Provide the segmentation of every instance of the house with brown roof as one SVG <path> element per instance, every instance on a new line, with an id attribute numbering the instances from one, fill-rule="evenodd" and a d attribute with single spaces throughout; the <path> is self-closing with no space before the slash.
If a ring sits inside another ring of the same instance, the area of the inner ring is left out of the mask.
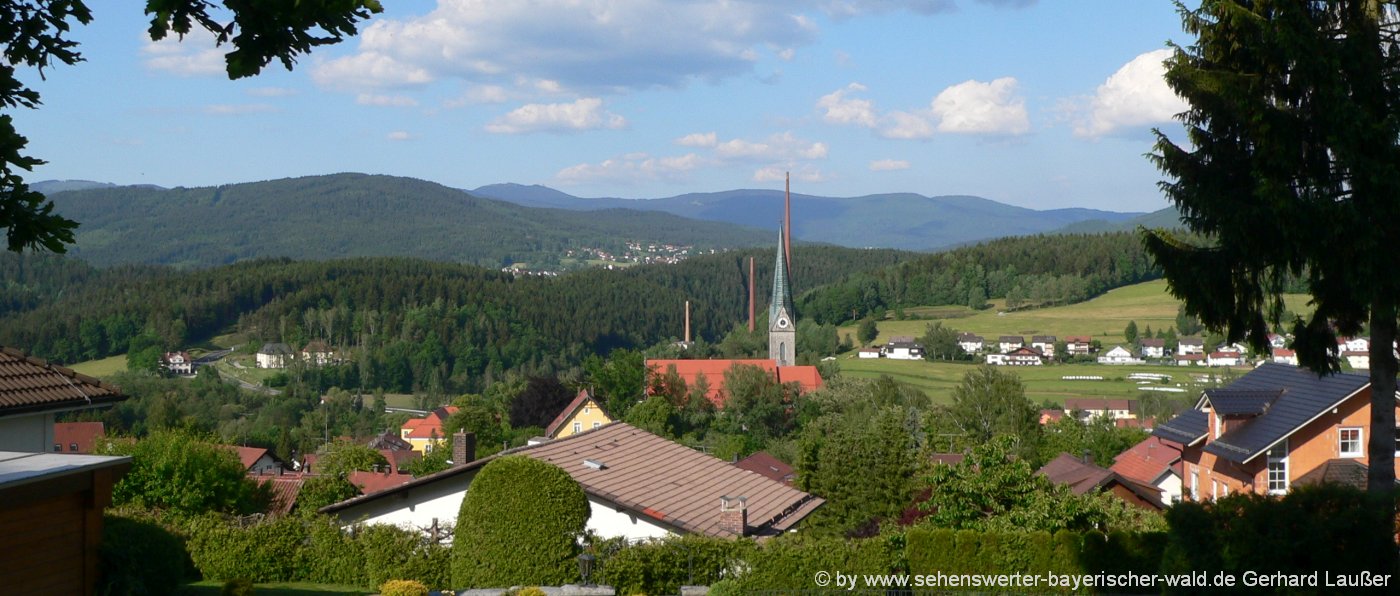
<path id="1" fill-rule="evenodd" d="M 91 454 L 99 439 L 105 437 L 105 426 L 102 421 L 95 422 L 63 422 L 54 424 L 54 440 L 52 452 L 57 453 L 76 453 Z"/>
<path id="2" fill-rule="evenodd" d="M 314 366 L 322 366 L 339 363 L 339 359 L 336 355 L 332 348 L 323 341 L 319 340 L 312 340 L 307 343 L 300 352 L 302 360 L 309 365 Z"/>
<path id="3" fill-rule="evenodd" d="M 277 474 L 285 469 L 283 463 L 267 448 L 236 446 L 230 448 L 236 452 L 246 472 L 253 475 Z"/>
<path id="4" fill-rule="evenodd" d="M 793 467 L 764 451 L 758 451 L 747 457 L 736 461 L 733 465 L 738 468 L 750 471 L 783 483 L 789 486 L 793 486 L 795 481 L 795 471 Z"/>
<path id="5" fill-rule="evenodd" d="M 1095 491 L 1102 491 L 1110 493 L 1128 503 L 1145 509 L 1160 510 L 1165 508 L 1157 488 L 1125 477 L 1117 473 L 1063 452 L 1036 472 L 1046 477 L 1053 483 L 1068 486 L 1074 494 L 1082 495 Z"/>
<path id="6" fill-rule="evenodd" d="M 1182 446 L 1182 470 L 1185 498 L 1196 500 L 1212 499 L 1235 492 L 1282 494 L 1297 484 L 1345 475 L 1345 469 L 1365 468 L 1369 462 L 1366 447 L 1370 432 L 1370 383 L 1367 374 L 1343 373 L 1320 377 L 1307 369 L 1266 362 L 1223 388 L 1205 390 L 1193 408 L 1154 429 L 1152 435 Z"/>
<path id="7" fill-rule="evenodd" d="M 1030 346 L 1040 352 L 1044 357 L 1053 359 L 1055 356 L 1055 345 L 1058 340 L 1054 335 L 1037 335 L 1032 337 Z"/>
<path id="8" fill-rule="evenodd" d="M 1161 491 L 1161 502 L 1170 504 L 1181 500 L 1182 480 L 1179 470 L 1181 461 L 1181 447 L 1155 436 L 1151 436 L 1116 456 L 1114 463 L 1109 469 L 1122 476 L 1146 485 L 1153 486 Z"/>
<path id="9" fill-rule="evenodd" d="M 163 353 L 161 360 L 161 366 L 173 374 L 182 375 L 190 375 L 194 373 L 194 360 L 188 352 L 180 351 Z"/>
<path id="10" fill-rule="evenodd" d="M 12 348 L 0 347 L 0 451 L 50 452 L 55 442 L 55 418 L 58 413 L 108 407 L 126 399 L 117 388 L 99 380 L 27 355 L 23 352 Z"/>
<path id="11" fill-rule="evenodd" d="M 1007 353 L 1020 348 L 1025 345 L 1024 337 L 1020 336 L 1010 336 L 1009 335 L 999 337 L 998 342 L 998 350 L 1002 353 Z"/>
<path id="12" fill-rule="evenodd" d="M 1140 340 L 1139 344 L 1143 358 L 1148 358 L 1159 359 L 1166 357 L 1165 343 L 1165 339 L 1153 338 L 1145 338 Z"/>
<path id="13" fill-rule="evenodd" d="M 1070 356 L 1081 355 L 1089 355 L 1092 350 L 1092 338 L 1088 336 L 1068 336 L 1065 338 L 1066 346 L 1066 351 Z"/>
<path id="14" fill-rule="evenodd" d="M 413 450 L 424 454 L 429 453 L 439 445 L 447 440 L 444 425 L 447 419 L 459 409 L 455 406 L 444 406 L 432 410 L 426 417 L 409 419 L 400 427 L 400 438 L 410 444 Z"/>
<path id="15" fill-rule="evenodd" d="M 602 538 L 620 537 L 637 540 L 692 533 L 716 537 L 769 536 L 792 530 L 825 501 L 779 482 L 619 421 L 559 439 L 509 450 L 482 459 L 470 461 L 373 494 L 364 495 L 324 507 L 320 511 L 337 517 L 342 524 L 377 523 L 411 527 L 451 524 L 477 472 L 496 458 L 516 455 L 534 458 L 560 467 L 580 484 L 592 508 L 587 528 Z"/>
<path id="16" fill-rule="evenodd" d="M 1135 418 L 1136 416 L 1133 412 L 1136 406 L 1136 401 L 1127 399 L 1079 398 L 1066 398 L 1065 403 L 1065 410 L 1069 412 L 1079 412 L 1085 420 L 1097 417 L 1106 417 L 1117 420 L 1122 419 Z"/>
<path id="17" fill-rule="evenodd" d="M 587 389 L 582 389 L 578 394 L 545 429 L 545 436 L 551 439 L 562 438 L 587 430 L 593 429 L 614 421 L 601 407 Z"/>
<path id="18" fill-rule="evenodd" d="M 987 354 L 986 359 L 987 365 L 1006 366 L 1039 366 L 1044 364 L 1044 358 L 1040 351 L 1031 347 L 1018 347 L 1005 354 Z"/>
<path id="19" fill-rule="evenodd" d="M 720 359 L 700 360 L 654 359 L 644 362 L 647 369 L 647 391 L 652 391 L 652 380 L 658 375 L 667 375 L 673 368 L 687 387 L 694 387 L 702 376 L 708 387 L 706 397 L 717 407 L 722 408 L 728 397 L 725 387 L 725 373 L 735 366 L 755 366 L 772 376 L 781 384 L 796 383 L 803 394 L 822 388 L 823 382 L 816 367 L 803 365 L 787 366 L 778 366 L 777 361 L 770 359 Z"/>

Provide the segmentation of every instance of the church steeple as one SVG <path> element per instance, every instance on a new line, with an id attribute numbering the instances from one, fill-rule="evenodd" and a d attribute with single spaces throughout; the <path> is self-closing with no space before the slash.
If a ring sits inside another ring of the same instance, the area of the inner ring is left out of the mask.
<path id="1" fill-rule="evenodd" d="M 795 351 L 796 346 L 794 310 L 788 276 L 788 267 L 786 252 L 785 234 L 780 227 L 776 254 L 772 298 L 770 302 L 769 333 L 769 358 L 775 360 L 778 366 L 791 366 L 796 364 Z"/>

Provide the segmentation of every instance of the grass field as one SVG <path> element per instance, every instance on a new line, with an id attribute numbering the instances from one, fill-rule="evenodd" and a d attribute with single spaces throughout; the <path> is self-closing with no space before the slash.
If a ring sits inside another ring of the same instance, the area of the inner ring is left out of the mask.
<path id="1" fill-rule="evenodd" d="M 1211 385 L 1205 376 L 1224 374 L 1225 369 L 1185 368 L 1150 365 L 1122 366 L 1090 364 L 1071 364 L 1034 367 L 1007 367 L 1003 369 L 1016 373 L 1025 385 L 1027 397 L 1036 404 L 1047 401 L 1062 405 L 1067 398 L 1116 398 L 1139 399 L 1145 395 L 1198 397 L 1200 390 Z M 953 390 L 967 372 L 979 365 L 972 363 L 953 363 L 843 357 L 839 361 L 842 375 L 858 378 L 876 378 L 885 375 L 921 389 L 937 403 L 951 403 Z M 1172 376 L 1169 381 L 1144 383 L 1127 378 L 1132 373 L 1166 374 Z M 1068 380 L 1064 377 L 1100 376 L 1103 380 Z M 1180 389 L 1180 392 L 1142 390 L 1141 387 Z"/>
<path id="2" fill-rule="evenodd" d="M 126 371 L 126 355 L 123 354 L 97 360 L 88 361 L 77 363 L 69 367 L 79 373 L 99 378 L 104 378 L 122 372 Z"/>
<path id="3" fill-rule="evenodd" d="M 265 379 L 284 371 L 275 369 L 261 369 L 256 367 L 256 357 L 252 355 L 234 353 L 227 356 L 215 363 L 216 368 L 222 377 L 229 378 L 235 378 L 254 385 L 260 385 Z"/>
<path id="4" fill-rule="evenodd" d="M 915 314 L 926 319 L 937 318 L 958 331 L 975 333 L 991 340 L 1002 335 L 1020 335 L 1028 339 L 1033 335 L 1052 335 L 1062 338 L 1072 335 L 1086 335 L 1101 340 L 1106 348 L 1123 341 L 1123 331 L 1130 321 L 1135 321 L 1141 331 L 1150 326 L 1154 331 L 1174 326 L 1179 301 L 1169 294 L 1164 279 L 1115 289 L 1089 301 L 1065 306 L 1004 312 L 1004 300 L 993 300 L 991 308 L 979 311 L 957 306 L 919 307 L 905 309 L 906 314 Z M 921 336 L 931 320 L 878 321 L 880 334 L 875 343 L 883 344 L 892 336 Z M 1305 295 L 1289 295 L 1285 298 L 1289 309 L 1301 314 L 1310 312 Z M 855 325 L 838 329 L 842 336 L 848 333 L 855 337 Z"/>

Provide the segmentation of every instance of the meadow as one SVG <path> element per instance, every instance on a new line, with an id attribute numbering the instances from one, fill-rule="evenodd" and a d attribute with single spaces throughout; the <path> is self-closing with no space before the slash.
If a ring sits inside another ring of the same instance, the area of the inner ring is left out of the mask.
<path id="1" fill-rule="evenodd" d="M 98 378 L 105 378 L 125 371 L 127 366 L 125 353 L 101 359 L 81 362 L 74 364 L 68 367 L 79 373 Z"/>

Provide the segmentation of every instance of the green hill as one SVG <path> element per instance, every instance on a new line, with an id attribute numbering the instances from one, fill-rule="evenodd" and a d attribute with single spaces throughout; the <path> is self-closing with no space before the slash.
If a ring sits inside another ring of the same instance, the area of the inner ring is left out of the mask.
<path id="1" fill-rule="evenodd" d="M 1100 219 L 1092 219 L 1073 223 L 1053 231 L 1054 234 L 1081 234 L 1132 231 L 1140 226 L 1148 228 L 1182 228 L 1181 213 L 1174 207 L 1169 207 L 1154 212 L 1142 215 L 1123 221 L 1115 221 Z"/>
<path id="2" fill-rule="evenodd" d="M 109 187 L 57 192 L 51 195 L 58 212 L 81 223 L 72 254 L 98 266 L 133 263 L 204 267 L 268 256 L 318 260 L 349 257 L 408 256 L 497 268 L 514 262 L 547 263 L 560 259 L 567 250 L 588 247 L 620 252 L 627 240 L 695 246 L 696 250 L 756 246 L 774 243 L 774 233 L 741 228 L 728 224 L 688 220 L 668 213 L 614 209 L 586 212 L 533 208 L 478 197 L 433 183 L 409 178 L 355 174 L 340 174 L 198 188 Z"/>

